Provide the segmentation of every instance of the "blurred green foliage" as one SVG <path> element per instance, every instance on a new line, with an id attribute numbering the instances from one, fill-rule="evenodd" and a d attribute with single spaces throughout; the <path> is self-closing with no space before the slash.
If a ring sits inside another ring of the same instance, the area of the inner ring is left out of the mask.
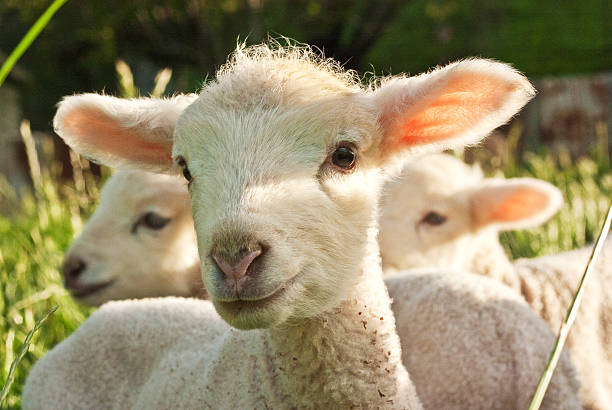
<path id="1" fill-rule="evenodd" d="M 72 240 L 75 230 L 79 230 L 84 216 L 90 213 L 98 193 L 96 181 L 89 175 L 86 179 L 79 170 L 76 185 L 67 186 L 57 183 L 57 166 L 42 169 L 41 175 L 42 183 L 36 192 L 27 193 L 18 199 L 8 184 L 0 180 L 0 196 L 13 199 L 16 213 L 10 216 L 0 215 L 0 382 L 7 380 L 12 362 L 18 355 L 30 330 L 34 328 L 36 321 L 40 319 L 55 306 L 60 307 L 33 338 L 29 350 L 17 368 L 14 380 L 3 408 L 19 408 L 22 387 L 30 367 L 52 346 L 58 343 L 74 331 L 87 316 L 88 310 L 77 306 L 62 286 L 60 270 L 63 254 Z"/>
<path id="2" fill-rule="evenodd" d="M 61 96 L 77 92 L 98 91 L 117 92 L 113 65 L 117 59 L 124 59 L 143 82 L 135 85 L 141 89 L 150 89 L 154 73 L 164 67 L 173 68 L 174 76 L 168 91 L 195 91 L 205 77 L 221 64 L 240 38 L 252 43 L 261 41 L 268 34 L 282 34 L 319 47 L 351 68 L 367 70 L 373 67 L 384 72 L 420 72 L 434 65 L 473 55 L 487 56 L 510 62 L 530 76 L 549 74 L 582 73 L 612 69 L 612 5 L 609 0 L 539 0 L 413 0 L 409 1 L 391 0 L 376 2 L 364 0 L 167 0 L 162 2 L 149 0 L 122 1 L 108 0 L 68 3 L 54 18 L 37 41 L 25 55 L 9 81 L 21 91 L 25 117 L 31 119 L 34 129 L 47 130 L 55 105 Z M 29 27 L 48 5 L 49 0 L 2 0 L 0 4 L 0 60 L 9 53 Z"/>
<path id="3" fill-rule="evenodd" d="M 391 67 L 394 72 L 419 72 L 433 65 L 469 56 L 482 56 L 509 62 L 531 77 L 553 74 L 588 73 L 612 69 L 612 4 L 607 0 L 586 0 L 582 1 L 560 0 L 510 0 L 506 1 L 486 0 L 412 0 L 389 25 L 381 37 L 368 53 L 367 60 L 376 61 L 378 67 Z"/>
<path id="4" fill-rule="evenodd" d="M 16 210 L 9 215 L 0 214 L 0 367 L 0 381 L 10 383 L 10 377 L 14 377 L 5 402 L 0 402 L 0 408 L 19 408 L 22 388 L 30 368 L 49 348 L 60 342 L 79 326 L 92 310 L 76 304 L 62 285 L 61 266 L 64 254 L 75 234 L 81 230 L 84 219 L 92 213 L 99 198 L 99 187 L 111 171 L 107 168 L 102 168 L 102 179 L 92 173 L 89 162 L 81 158 L 74 152 L 70 152 L 73 180 L 62 181 L 62 164 L 56 160 L 55 148 L 52 140 L 41 140 L 40 152 L 43 160 L 41 165 L 28 122 L 24 121 L 21 127 L 21 133 L 26 149 L 34 190 L 22 192 L 20 197 L 0 173 L 0 204 L 5 208 Z M 120 59 L 115 66 L 121 97 L 129 97 L 138 94 L 131 68 Z M 172 74 L 169 69 L 163 69 L 155 76 L 150 94 L 159 96 L 164 93 Z M 59 307 L 47 324 L 43 324 L 38 334 L 33 330 L 54 307 Z M 25 349 L 30 353 L 21 357 Z M 11 364 L 17 359 L 17 366 Z"/>

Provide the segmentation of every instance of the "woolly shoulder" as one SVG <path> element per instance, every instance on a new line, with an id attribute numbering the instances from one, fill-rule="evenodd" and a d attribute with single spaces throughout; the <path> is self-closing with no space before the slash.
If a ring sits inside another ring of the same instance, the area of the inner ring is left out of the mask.
<path id="1" fill-rule="evenodd" d="M 29 374 L 23 393 L 23 409 L 59 408 L 98 408 L 111 402 L 121 403 L 120 407 L 129 407 L 129 400 L 135 396 L 128 393 L 145 383 L 156 363 L 165 355 L 176 349 L 204 349 L 207 343 L 211 343 L 228 328 L 217 316 L 210 302 L 192 299 L 174 298 L 158 298 L 107 303 L 98 310 L 70 336 L 40 359 Z"/>
<path id="2" fill-rule="evenodd" d="M 521 297 L 508 287 L 494 280 L 464 272 L 449 273 L 438 270 L 422 270 L 415 272 L 402 272 L 385 279 L 393 302 L 393 308 L 402 345 L 411 347 L 404 354 L 404 361 L 426 408 L 444 407 L 444 403 L 463 403 L 470 408 L 518 408 L 526 408 L 554 343 L 554 335 L 542 319 L 533 312 Z M 544 408 L 580 408 L 574 371 L 568 357 L 564 355 L 552 381 L 551 390 Z M 431 378 L 433 373 L 440 383 L 418 383 Z M 495 402 L 481 402 L 495 396 Z M 465 392 L 474 392 L 473 396 Z"/>

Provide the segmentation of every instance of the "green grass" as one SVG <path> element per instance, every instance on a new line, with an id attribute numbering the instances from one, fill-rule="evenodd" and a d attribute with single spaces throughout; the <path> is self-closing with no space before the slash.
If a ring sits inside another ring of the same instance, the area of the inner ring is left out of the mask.
<path id="1" fill-rule="evenodd" d="M 88 172 L 76 172 L 75 183 L 63 186 L 55 182 L 58 173 L 57 164 L 50 168 L 42 168 L 40 189 L 36 192 L 26 193 L 18 200 L 13 190 L 4 181 L 0 179 L 0 197 L 3 209 L 9 210 L 0 216 L 0 385 L 4 385 L 9 375 L 11 364 L 17 358 L 30 330 L 34 328 L 36 322 L 54 307 L 59 306 L 57 310 L 33 337 L 27 353 L 20 362 L 14 374 L 14 381 L 1 408 L 20 408 L 21 390 L 27 374 L 32 365 L 53 346 L 73 332 L 88 315 L 88 310 L 76 305 L 62 286 L 59 269 L 65 251 L 72 240 L 74 232 L 80 228 L 84 216 L 89 214 L 97 197 L 97 188 Z"/>
<path id="2" fill-rule="evenodd" d="M 92 310 L 76 304 L 62 285 L 60 269 L 64 253 L 88 216 L 92 213 L 99 198 L 99 185 L 110 172 L 106 167 L 102 169 L 103 179 L 94 177 L 86 160 L 71 152 L 71 160 L 74 176 L 72 182 L 60 182 L 61 164 L 54 162 L 53 141 L 42 141 L 43 164 L 49 165 L 41 167 L 28 122 L 24 121 L 20 129 L 27 153 L 34 190 L 17 195 L 0 173 L 0 386 L 10 386 L 4 400 L 0 400 L 0 409 L 20 408 L 21 391 L 27 375 L 33 364 L 52 347 L 72 333 L 86 318 Z M 137 97 L 141 92 L 134 86 L 131 68 L 121 61 L 117 61 L 117 74 L 123 97 Z M 154 88 L 148 93 L 153 96 L 162 96 L 173 72 L 167 68 L 160 71 L 154 79 Z M 49 312 L 56 307 L 57 311 L 43 324 Z M 12 366 L 16 360 L 18 367 Z"/>
<path id="3" fill-rule="evenodd" d="M 66 337 L 82 323 L 91 311 L 75 304 L 61 285 L 60 267 L 64 253 L 85 219 L 91 212 L 98 198 L 99 181 L 87 170 L 77 166 L 74 181 L 58 184 L 58 164 L 52 164 L 39 170 L 33 163 L 33 170 L 40 175 L 33 179 L 41 181 L 36 191 L 24 194 L 19 200 L 9 187 L 0 180 L 0 209 L 11 210 L 0 216 L 0 387 L 7 380 L 12 362 L 17 358 L 28 335 L 39 319 L 44 317 L 54 306 L 60 306 L 32 338 L 26 354 L 15 369 L 14 381 L 1 408 L 19 408 L 22 387 L 31 366 L 51 348 Z M 601 151 L 572 162 L 565 154 L 555 157 L 545 152 L 538 154 L 528 153 L 517 161 L 513 152 L 502 160 L 487 154 L 484 166 L 492 173 L 501 169 L 507 177 L 530 176 L 550 181 L 561 189 L 565 196 L 566 205 L 552 221 L 539 229 L 504 234 L 502 239 L 513 257 L 530 257 L 572 249 L 593 241 L 603 219 L 612 195 L 612 174 L 608 154 Z M 46 146 L 47 156 L 51 158 L 50 146 Z M 74 165 L 79 165 L 78 158 L 73 158 Z"/>
<path id="4" fill-rule="evenodd" d="M 59 306 L 55 306 L 44 316 L 38 320 L 36 322 L 33 329 L 28 332 L 17 356 L 11 363 L 5 383 L 0 393 L 0 404 L 3 403 L 9 392 L 14 381 L 16 371 L 21 362 L 30 348 L 32 338 L 51 314 L 55 313 Z"/>

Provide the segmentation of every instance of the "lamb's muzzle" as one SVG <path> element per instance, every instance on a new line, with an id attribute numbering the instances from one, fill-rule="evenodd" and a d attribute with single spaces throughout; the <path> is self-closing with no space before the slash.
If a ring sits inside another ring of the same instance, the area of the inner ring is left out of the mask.
<path id="1" fill-rule="evenodd" d="M 103 281 L 94 283 L 84 283 L 82 280 L 83 273 L 87 271 L 88 265 L 85 260 L 76 255 L 68 255 L 62 266 L 62 272 L 64 279 L 64 285 L 70 292 L 72 296 L 78 299 L 85 298 L 94 294 L 110 286 L 114 283 L 113 279 Z"/>
<path id="2" fill-rule="evenodd" d="M 260 266 L 263 256 L 264 247 L 259 243 L 252 244 L 238 245 L 238 250 L 229 252 L 220 250 L 213 251 L 211 256 L 215 263 L 220 282 L 226 287 L 225 291 L 230 291 L 235 299 L 240 301 L 244 296 L 245 284 L 251 277 L 257 273 L 257 266 Z M 257 259 L 257 263 L 253 263 Z M 250 296 L 247 293 L 246 297 Z"/>
<path id="3" fill-rule="evenodd" d="M 78 279 L 82 272 L 86 269 L 87 265 L 86 262 L 77 256 L 72 255 L 68 255 L 65 260 L 62 267 L 62 275 L 63 273 L 65 287 L 70 290 L 78 288 Z"/>
<path id="4" fill-rule="evenodd" d="M 223 272 L 228 277 L 236 281 L 236 286 L 239 285 L 238 281 L 244 278 L 247 273 L 247 271 L 254 259 L 261 255 L 262 251 L 260 246 L 259 249 L 242 252 L 239 260 L 233 264 L 228 263 L 223 255 L 214 255 L 212 256 L 217 265 Z M 239 293 L 238 288 L 236 293 Z"/>

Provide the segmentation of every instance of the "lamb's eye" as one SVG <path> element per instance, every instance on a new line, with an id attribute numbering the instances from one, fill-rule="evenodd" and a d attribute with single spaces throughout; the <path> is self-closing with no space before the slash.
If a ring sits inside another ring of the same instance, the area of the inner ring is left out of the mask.
<path id="1" fill-rule="evenodd" d="M 170 222 L 170 218 L 166 218 L 154 212 L 146 212 L 139 220 L 140 224 L 150 229 L 155 230 L 160 230 L 166 226 Z"/>
<path id="2" fill-rule="evenodd" d="M 438 213 L 434 211 L 432 211 L 428 213 L 423 217 L 422 222 L 435 226 L 440 225 L 446 222 L 447 218 L 445 216 Z"/>
<path id="3" fill-rule="evenodd" d="M 344 170 L 350 170 L 355 167 L 356 159 L 356 155 L 352 148 L 345 146 L 339 146 L 333 153 L 331 158 L 331 162 L 336 166 Z"/>
<path id="4" fill-rule="evenodd" d="M 178 157 L 177 160 L 177 164 L 182 168 L 182 172 L 184 177 L 188 182 L 192 182 L 192 176 L 185 160 L 183 157 Z"/>
<path id="5" fill-rule="evenodd" d="M 131 230 L 132 234 L 135 234 L 140 226 L 144 226 L 148 229 L 157 231 L 163 229 L 171 220 L 171 218 L 167 218 L 155 212 L 150 211 L 141 215 L 136 221 L 133 225 Z"/>
<path id="6" fill-rule="evenodd" d="M 191 182 L 192 178 L 192 177 L 188 168 L 186 167 L 184 167 L 182 172 L 185 179 L 189 182 Z"/>

